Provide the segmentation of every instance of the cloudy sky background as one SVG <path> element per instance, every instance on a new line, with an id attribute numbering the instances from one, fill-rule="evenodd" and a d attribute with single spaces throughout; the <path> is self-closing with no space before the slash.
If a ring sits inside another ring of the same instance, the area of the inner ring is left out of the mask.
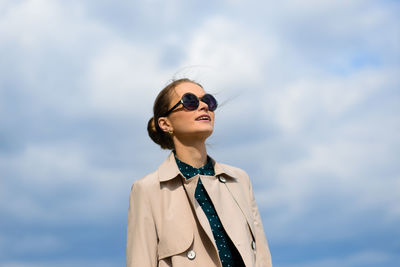
<path id="1" fill-rule="evenodd" d="M 0 267 L 63 267 L 76 266 L 103 267 L 124 266 L 128 199 L 131 183 L 158 167 L 168 154 L 157 147 L 147 136 L 146 127 L 157 92 L 172 78 L 189 77 L 203 84 L 206 90 L 216 95 L 222 106 L 216 111 L 215 133 L 209 140 L 208 153 L 219 161 L 241 167 L 248 172 L 252 180 L 275 267 L 400 266 L 400 23 L 400 5 L 399 1 L 346 0 L 222 1 L 144 0 L 140 1 L 54 0 L 0 0 Z"/>

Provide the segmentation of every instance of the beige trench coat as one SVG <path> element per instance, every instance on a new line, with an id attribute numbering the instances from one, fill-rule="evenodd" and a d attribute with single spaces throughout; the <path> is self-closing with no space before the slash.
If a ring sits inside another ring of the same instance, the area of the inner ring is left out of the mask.
<path id="1" fill-rule="evenodd" d="M 149 174 L 133 184 L 130 196 L 127 233 L 127 267 L 163 267 L 167 266 L 182 267 L 204 267 L 221 266 L 217 249 L 208 219 L 194 196 L 199 176 L 213 203 L 225 230 L 237 248 L 247 267 L 268 267 L 272 266 L 270 253 L 248 175 L 243 170 L 213 161 L 216 176 L 207 176 L 201 175 L 187 180 L 182 177 L 177 166 L 173 153 L 171 153 L 155 172 Z"/>

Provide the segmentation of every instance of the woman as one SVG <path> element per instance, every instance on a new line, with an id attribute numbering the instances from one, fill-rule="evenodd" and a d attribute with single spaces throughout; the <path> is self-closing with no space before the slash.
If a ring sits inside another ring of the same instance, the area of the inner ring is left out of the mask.
<path id="1" fill-rule="evenodd" d="M 173 150 L 168 158 L 161 164 L 157 170 L 140 179 L 133 184 L 130 197 L 127 238 L 127 267 L 163 266 L 202 267 L 219 266 L 223 267 L 252 266 L 272 266 L 270 254 L 263 228 L 248 176 L 243 170 L 216 162 L 207 155 L 205 141 L 213 133 L 214 119 L 214 112 L 217 107 L 217 102 L 213 96 L 205 93 L 201 85 L 188 79 L 180 79 L 169 84 L 158 95 L 154 104 L 154 115 L 148 123 L 148 132 L 152 140 L 163 148 Z"/>

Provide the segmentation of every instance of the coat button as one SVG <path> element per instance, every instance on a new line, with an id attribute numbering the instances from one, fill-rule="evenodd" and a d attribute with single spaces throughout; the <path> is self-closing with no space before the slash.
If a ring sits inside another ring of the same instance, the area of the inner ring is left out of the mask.
<path id="1" fill-rule="evenodd" d="M 255 250 L 256 250 L 256 244 L 254 240 L 253 240 L 251 244 L 252 249 Z"/>
<path id="2" fill-rule="evenodd" d="M 188 259 L 193 260 L 196 256 L 196 254 L 194 250 L 189 250 L 187 253 L 187 255 Z"/>
<path id="3" fill-rule="evenodd" d="M 219 176 L 219 181 L 223 183 L 226 183 L 226 178 L 221 176 Z"/>

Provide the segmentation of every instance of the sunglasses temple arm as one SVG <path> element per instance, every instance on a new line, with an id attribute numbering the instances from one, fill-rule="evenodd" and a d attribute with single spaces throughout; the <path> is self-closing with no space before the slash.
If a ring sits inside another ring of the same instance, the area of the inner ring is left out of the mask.
<path id="1" fill-rule="evenodd" d="M 172 107 L 172 108 L 167 111 L 163 117 L 167 117 L 175 108 L 181 104 L 182 100 L 181 100 L 176 104 Z"/>

